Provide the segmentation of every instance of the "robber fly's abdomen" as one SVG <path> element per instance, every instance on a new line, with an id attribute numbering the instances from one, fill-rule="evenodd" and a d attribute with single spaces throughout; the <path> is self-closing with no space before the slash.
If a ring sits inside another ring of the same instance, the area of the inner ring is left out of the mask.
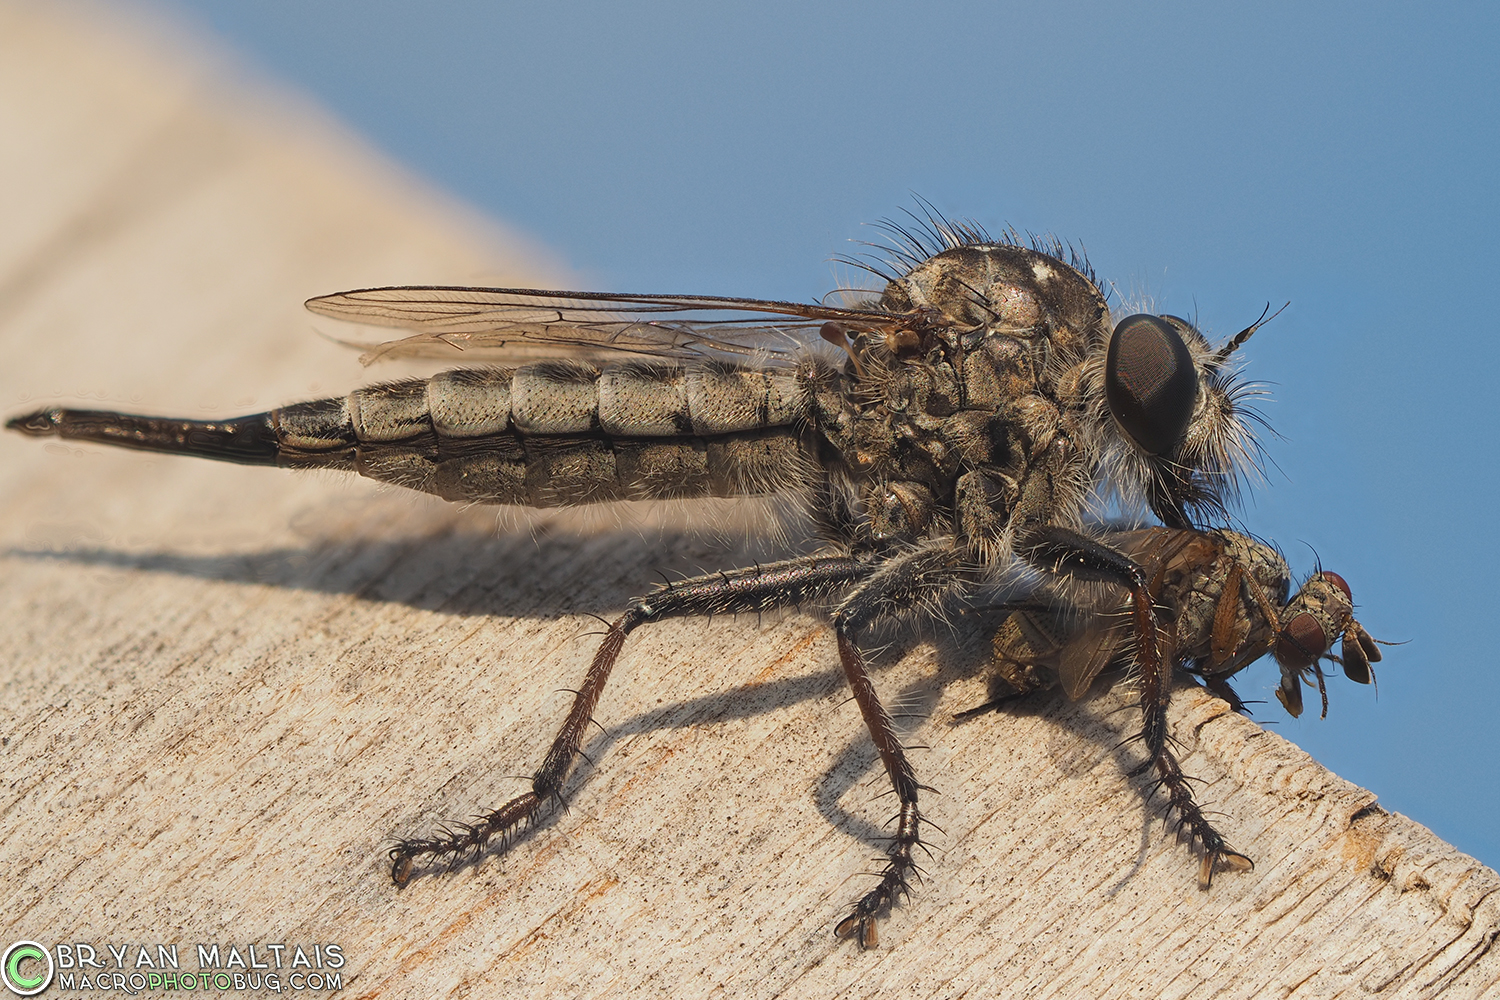
<path id="1" fill-rule="evenodd" d="M 515 369 L 464 369 L 356 390 L 347 397 L 310 401 L 232 420 L 198 421 L 62 409 L 45 410 L 9 422 L 20 431 L 252 464 L 341 469 L 457 501 L 546 507 L 615 500 L 764 494 L 793 486 L 805 473 L 801 429 L 808 412 L 803 373 L 793 369 L 758 369 L 727 365 L 675 366 L 636 362 L 599 368 L 564 362 L 546 362 Z"/>

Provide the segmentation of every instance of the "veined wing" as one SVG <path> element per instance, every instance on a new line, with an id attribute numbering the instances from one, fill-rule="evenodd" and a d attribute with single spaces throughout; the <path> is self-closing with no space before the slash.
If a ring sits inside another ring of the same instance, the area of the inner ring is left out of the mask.
<path id="1" fill-rule="evenodd" d="M 1106 585 L 1104 605 L 1079 613 L 1079 628 L 1062 649 L 1057 668 L 1060 683 L 1069 699 L 1074 701 L 1085 693 L 1098 675 L 1133 643 L 1134 636 L 1128 595 L 1124 587 Z M 1153 600 L 1159 598 L 1166 571 L 1183 560 L 1203 561 L 1205 545 L 1211 553 L 1214 543 L 1206 534 L 1192 530 L 1154 527 L 1106 534 L 1103 541 L 1136 560 L 1145 572 L 1149 594 Z M 1159 643 L 1170 644 L 1172 637 L 1167 629 L 1161 629 L 1158 637 Z M 1164 659 L 1170 660 L 1173 651 L 1164 644 L 1160 651 Z"/>
<path id="2" fill-rule="evenodd" d="M 911 318 L 858 304 L 853 308 L 741 298 L 432 286 L 399 286 L 348 291 L 309 299 L 306 308 L 318 314 L 360 323 L 413 330 L 415 335 L 381 344 L 356 344 L 367 349 L 363 363 L 394 357 L 432 356 L 451 357 L 461 351 L 470 360 L 517 360 L 564 356 L 606 359 L 639 356 L 685 360 L 755 356 L 789 358 L 828 322 L 850 331 L 882 331 L 898 327 Z M 786 317 L 785 323 L 767 317 Z"/>
<path id="3" fill-rule="evenodd" d="M 1167 569 L 1210 562 L 1219 545 L 1210 535 L 1196 530 L 1159 527 L 1149 527 L 1140 529 L 1107 533 L 1104 539 L 1109 545 L 1130 556 L 1144 569 L 1152 597 L 1159 597 L 1163 576 Z"/>

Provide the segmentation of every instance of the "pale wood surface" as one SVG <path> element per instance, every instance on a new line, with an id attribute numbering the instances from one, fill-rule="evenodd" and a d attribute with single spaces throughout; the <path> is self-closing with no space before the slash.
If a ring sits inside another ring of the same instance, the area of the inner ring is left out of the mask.
<path id="1" fill-rule="evenodd" d="M 657 577 L 754 557 L 749 546 L 683 532 L 673 522 L 594 526 L 547 514 L 520 525 L 350 480 L 46 443 L 0 434 L 0 714 L 5 778 L 0 816 L 0 936 L 66 943 L 340 943 L 348 996 L 1365 996 L 1500 996 L 1498 876 L 1196 689 L 1183 690 L 1171 718 L 1203 797 L 1257 869 L 1196 889 L 1194 856 L 1169 838 L 1125 771 L 1136 758 L 1115 746 L 1136 722 L 1119 692 L 1076 706 L 1053 700 L 953 727 L 946 719 L 985 694 L 981 643 L 923 642 L 881 667 L 880 689 L 908 712 L 936 825 L 928 883 L 882 929 L 882 949 L 863 955 L 829 929 L 866 880 L 891 803 L 873 751 L 843 690 L 831 638 L 815 616 L 663 623 L 632 638 L 587 750 L 597 763 L 571 782 L 572 807 L 499 860 L 395 890 L 382 851 L 389 839 L 494 805 L 522 788 L 597 640 L 587 635 Z M 88 9 L 5 0 L 0 7 L 0 396 L 6 414 L 43 401 L 75 401 L 162 413 L 229 415 L 350 388 L 368 376 L 299 309 L 310 294 L 383 282 L 567 283 L 561 269 L 400 175 L 306 109 L 225 82 L 179 38 L 130 31 Z"/>

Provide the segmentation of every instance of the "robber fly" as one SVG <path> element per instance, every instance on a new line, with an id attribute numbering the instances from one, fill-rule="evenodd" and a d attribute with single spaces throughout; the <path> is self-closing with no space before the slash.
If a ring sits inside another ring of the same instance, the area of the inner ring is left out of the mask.
<path id="1" fill-rule="evenodd" d="M 421 869 L 456 865 L 507 839 L 559 799 L 591 715 L 629 632 L 667 617 L 756 611 L 828 600 L 841 665 L 900 803 L 899 822 L 879 881 L 836 927 L 865 946 L 875 944 L 875 920 L 906 894 L 922 827 L 916 775 L 874 687 L 855 637 L 872 625 L 920 618 L 981 589 L 1041 575 L 1117 582 L 1129 593 L 1139 671 L 1155 691 L 1165 678 L 1147 573 L 1131 555 L 1083 532 L 1085 510 L 1102 496 L 1149 509 L 1166 525 L 1180 530 L 1222 515 L 1254 453 L 1243 386 L 1230 358 L 1261 321 L 1216 348 L 1182 318 L 1137 314 L 1112 322 L 1105 294 L 1085 261 L 1055 241 L 991 240 L 975 226 L 932 219 L 915 236 L 901 229 L 883 292 L 837 306 L 734 298 L 443 287 L 376 287 L 309 300 L 317 314 L 416 331 L 375 351 L 376 356 L 439 352 L 519 367 L 463 368 L 234 419 L 204 422 L 49 407 L 8 421 L 18 431 L 252 464 L 343 470 L 461 502 L 549 507 L 619 500 L 784 495 L 803 508 L 825 547 L 813 555 L 688 579 L 639 599 L 610 627 L 529 791 L 469 824 L 399 843 L 391 852 L 393 879 L 403 885 Z M 1171 756 L 1154 696 L 1144 699 L 1146 744 L 1162 781 L 1183 801 L 1192 798 Z M 1205 821 L 1195 825 L 1210 865 L 1235 855 Z"/>

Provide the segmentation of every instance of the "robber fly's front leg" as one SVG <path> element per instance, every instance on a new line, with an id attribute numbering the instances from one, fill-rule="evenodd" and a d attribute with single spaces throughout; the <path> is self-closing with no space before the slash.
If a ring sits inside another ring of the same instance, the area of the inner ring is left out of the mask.
<path id="1" fill-rule="evenodd" d="M 430 858 L 451 868 L 478 857 L 498 837 L 502 847 L 520 826 L 549 804 L 561 801 L 561 789 L 579 752 L 581 740 L 628 634 L 640 625 L 672 617 L 759 612 L 789 606 L 837 592 L 871 571 L 871 565 L 848 556 L 819 555 L 693 578 L 664 587 L 637 602 L 608 629 L 565 721 L 554 739 L 541 767 L 533 774 L 531 791 L 516 797 L 472 824 L 457 825 L 436 838 L 402 840 L 390 852 L 392 878 L 399 886 L 408 883 L 419 859 Z"/>
<path id="2" fill-rule="evenodd" d="M 1159 629 L 1144 569 L 1129 556 L 1073 530 L 1049 525 L 1030 532 L 1022 549 L 1026 558 L 1035 565 L 1073 578 L 1113 582 L 1125 586 L 1130 594 L 1132 626 L 1139 677 L 1142 730 L 1140 738 L 1147 750 L 1148 760 L 1131 772 L 1133 776 L 1153 767 L 1157 773 L 1157 787 L 1167 792 L 1169 813 L 1176 812 L 1180 828 L 1186 827 L 1204 850 L 1199 872 L 1200 885 L 1207 887 L 1218 864 L 1240 870 L 1251 868 L 1250 859 L 1234 850 L 1205 817 L 1168 742 L 1167 721 L 1172 665 L 1162 654 Z"/>
<path id="3" fill-rule="evenodd" d="M 962 563 L 951 539 L 940 539 L 887 560 L 840 603 L 833 616 L 840 659 L 850 689 L 878 751 L 899 803 L 898 825 L 887 854 L 889 860 L 876 887 L 863 895 L 834 929 L 837 935 L 855 937 L 865 950 L 878 945 L 876 920 L 909 892 L 909 879 L 916 869 L 913 853 L 921 843 L 918 791 L 928 787 L 919 784 L 888 712 L 883 708 L 852 633 L 872 623 L 900 619 L 932 605 L 959 582 Z"/>

